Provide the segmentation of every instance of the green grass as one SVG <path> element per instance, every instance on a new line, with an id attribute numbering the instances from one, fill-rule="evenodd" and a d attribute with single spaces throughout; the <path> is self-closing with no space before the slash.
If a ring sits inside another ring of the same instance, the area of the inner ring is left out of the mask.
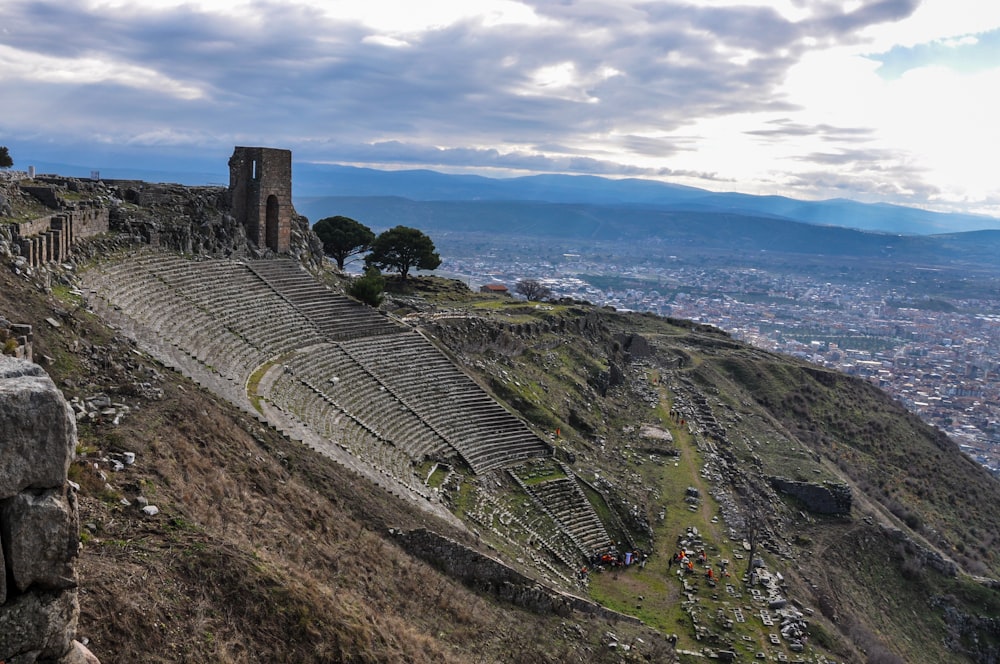
<path id="1" fill-rule="evenodd" d="M 440 488 L 448 474 L 449 470 L 446 468 L 438 466 L 427 480 L 427 485 L 431 488 Z M 425 471 L 422 475 L 426 473 Z"/>
<path id="2" fill-rule="evenodd" d="M 79 294 L 71 292 L 71 287 L 62 283 L 57 283 L 52 285 L 52 293 L 54 297 L 65 305 L 76 307 L 83 305 L 83 299 Z"/>
<path id="3" fill-rule="evenodd" d="M 262 406 L 260 402 L 262 397 L 259 393 L 260 382 L 269 369 L 282 360 L 279 358 L 260 365 L 251 375 L 247 382 L 247 394 L 253 406 L 259 413 L 263 414 Z"/>

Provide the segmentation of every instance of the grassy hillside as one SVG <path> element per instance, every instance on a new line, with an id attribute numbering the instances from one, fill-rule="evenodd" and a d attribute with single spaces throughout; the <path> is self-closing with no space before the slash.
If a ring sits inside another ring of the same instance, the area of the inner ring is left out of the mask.
<path id="1" fill-rule="evenodd" d="M 580 477 L 602 476 L 613 487 L 621 505 L 633 506 L 650 528 L 647 544 L 657 553 L 652 575 L 628 579 L 625 595 L 621 579 L 597 578 L 592 587 L 592 596 L 665 630 L 699 629 L 683 608 L 684 596 L 661 575 L 679 534 L 693 525 L 710 536 L 718 557 L 740 555 L 741 521 L 750 506 L 763 513 L 765 558 L 787 578 L 794 600 L 814 609 L 813 643 L 848 661 L 898 662 L 989 661 L 998 651 L 1000 594 L 971 575 L 997 576 L 999 568 L 990 543 L 1000 530 L 994 506 L 1000 498 L 1000 484 L 944 437 L 865 382 L 741 345 L 712 329 L 646 315 L 614 313 L 582 306 L 530 306 L 471 300 L 463 306 L 448 305 L 493 321 L 505 334 L 457 315 L 450 321 L 438 313 L 427 328 L 513 404 L 531 403 L 525 413 L 542 427 L 560 430 L 559 447 Z M 849 516 L 811 515 L 797 499 L 773 492 L 768 479 L 775 476 L 817 483 L 847 483 L 855 501 Z M 726 648 L 748 636 L 755 642 L 763 635 L 713 631 L 697 641 L 682 633 L 681 643 L 693 648 L 709 643 Z M 672 449 L 639 435 L 643 425 L 656 424 L 673 433 Z M 712 496 L 694 510 L 684 502 L 688 485 Z M 731 611 L 726 599 L 701 596 L 701 609 Z M 667 415 L 676 407 L 686 413 L 684 426 Z M 649 342 L 649 352 L 641 353 L 636 334 Z M 608 385 L 613 366 L 618 366 L 619 383 Z M 659 598 L 653 609 L 648 596 Z"/>
<path id="2" fill-rule="evenodd" d="M 50 295 L 6 270 L 0 273 L 0 316 L 35 324 L 35 356 L 52 375 L 68 399 L 104 394 L 132 409 L 119 423 L 80 424 L 78 456 L 70 475 L 82 487 L 79 496 L 82 550 L 79 564 L 82 612 L 78 634 L 104 662 L 288 662 L 321 661 L 386 662 L 628 661 L 607 645 L 608 623 L 602 620 L 536 614 L 476 593 L 398 548 L 387 529 L 428 527 L 474 546 L 467 533 L 456 532 L 296 443 L 287 440 L 193 384 L 154 363 L 80 307 L 70 289 L 57 284 Z M 618 640 L 645 642 L 634 653 L 666 658 L 664 640 L 646 628 L 622 623 L 613 627 Z M 124 450 L 136 453 L 136 463 L 114 473 L 112 459 Z M 151 518 L 139 512 L 140 496 L 161 511 Z M 49 317 L 61 324 L 57 329 L 44 321 Z"/>

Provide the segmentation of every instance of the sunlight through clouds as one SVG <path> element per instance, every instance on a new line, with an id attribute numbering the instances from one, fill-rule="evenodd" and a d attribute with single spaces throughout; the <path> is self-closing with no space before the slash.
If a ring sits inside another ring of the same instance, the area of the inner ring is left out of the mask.
<path id="1" fill-rule="evenodd" d="M 443 159 L 452 170 L 503 169 L 510 175 L 537 172 L 573 172 L 662 178 L 708 188 L 815 198 L 838 196 L 1000 214 L 987 206 L 1000 199 L 1000 188 L 981 163 L 1000 151 L 997 126 L 1000 61 L 1000 4 L 969 0 L 589 0 L 585 2 L 354 0 L 86 0 L 71 3 L 6 0 L 0 39 L 0 78 L 23 109 L 0 118 L 0 136 L 115 133 L 133 146 L 182 145 L 188 136 L 192 152 L 216 142 L 220 149 L 251 137 L 291 148 L 301 160 L 332 161 L 368 154 L 379 165 L 435 167 Z"/>

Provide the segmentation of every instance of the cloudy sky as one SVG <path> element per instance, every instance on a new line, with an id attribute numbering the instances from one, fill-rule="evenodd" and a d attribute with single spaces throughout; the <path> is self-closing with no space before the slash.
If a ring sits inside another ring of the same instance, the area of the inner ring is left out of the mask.
<path id="1" fill-rule="evenodd" d="M 1000 216 L 1000 3 L 987 0 L 273 0 L 3 0 L 0 15 L 0 145 L 8 145 L 18 167 L 36 160 L 100 167 L 178 163 L 224 165 L 235 144 L 292 148 L 295 161 L 333 162 L 384 168 L 423 168 L 498 176 L 554 172 L 654 178 L 716 190 L 816 198 L 846 197 Z"/>

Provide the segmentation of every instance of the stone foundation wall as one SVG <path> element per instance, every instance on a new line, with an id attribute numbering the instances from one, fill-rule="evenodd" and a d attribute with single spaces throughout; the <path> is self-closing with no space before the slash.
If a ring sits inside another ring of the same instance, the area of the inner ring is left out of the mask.
<path id="1" fill-rule="evenodd" d="M 95 661 L 92 655 L 74 639 L 79 611 L 76 574 L 74 564 L 79 548 L 79 530 L 75 494 L 66 477 L 76 446 L 76 425 L 71 409 L 44 370 L 28 361 L 0 356 L 0 569 L 0 662 L 72 664 Z"/>
<path id="2" fill-rule="evenodd" d="M 73 211 L 72 221 L 73 227 L 73 234 L 71 240 L 75 241 L 91 237 L 108 232 L 109 228 L 109 209 L 105 207 L 89 207 L 77 209 Z"/>
<path id="3" fill-rule="evenodd" d="M 22 238 L 40 234 L 49 230 L 52 219 L 56 217 L 56 213 L 45 216 L 36 218 L 32 220 L 18 223 L 15 226 L 18 236 Z"/>
<path id="4" fill-rule="evenodd" d="M 640 622 L 635 618 L 612 611 L 587 600 L 544 587 L 534 580 L 520 573 L 498 560 L 441 535 L 424 529 L 409 531 L 392 531 L 404 549 L 474 589 L 488 593 L 517 606 L 539 613 L 553 613 L 565 617 L 577 612 L 617 621 Z"/>
<path id="5" fill-rule="evenodd" d="M 852 495 L 850 489 L 847 485 L 830 483 L 818 484 L 791 480 L 780 477 L 772 477 L 770 481 L 775 490 L 800 500 L 809 511 L 820 514 L 839 515 L 849 514 L 852 506 Z"/>

